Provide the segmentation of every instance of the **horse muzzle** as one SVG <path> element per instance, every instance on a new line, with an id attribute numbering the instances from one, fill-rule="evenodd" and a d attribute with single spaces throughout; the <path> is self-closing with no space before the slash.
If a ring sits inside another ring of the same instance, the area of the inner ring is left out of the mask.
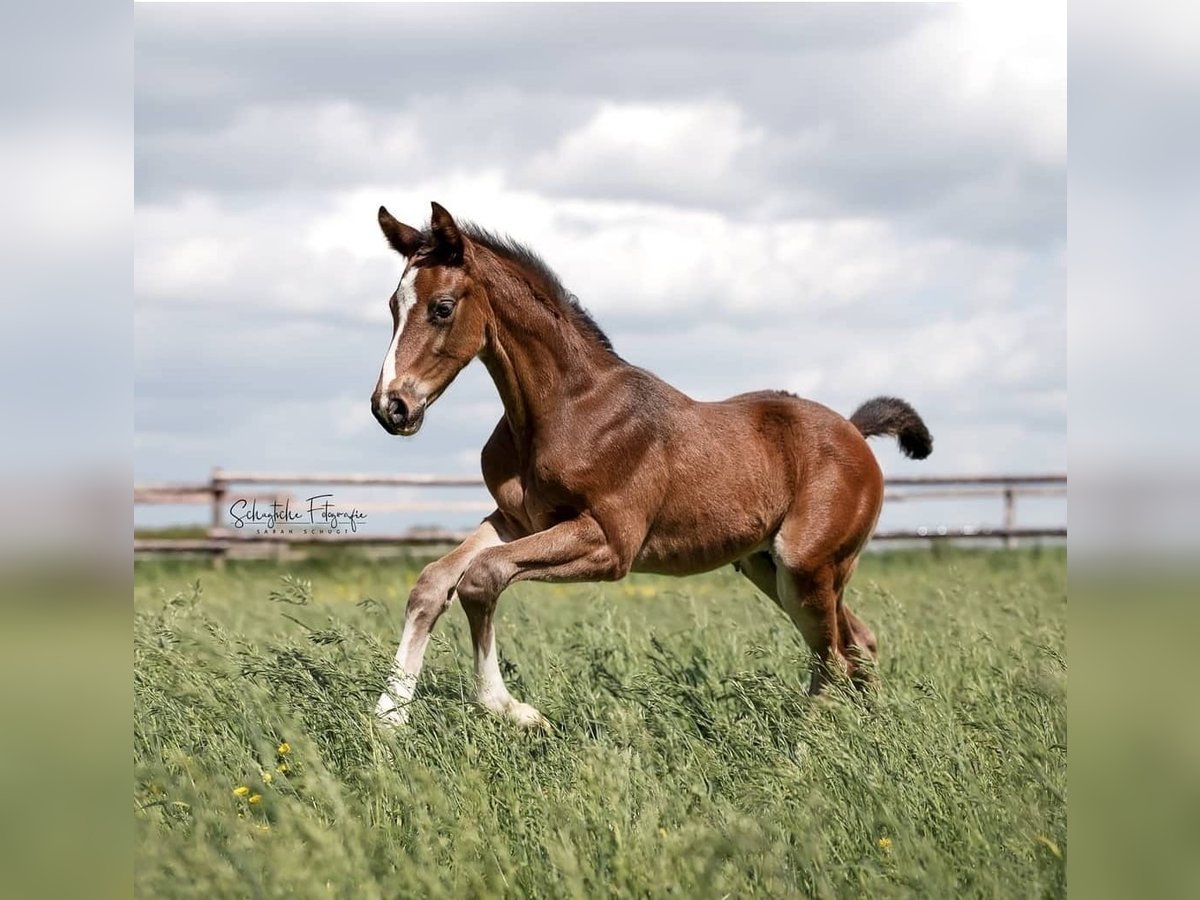
<path id="1" fill-rule="evenodd" d="M 372 409 L 376 418 L 388 433 L 401 436 L 411 436 L 416 434 L 422 426 L 426 407 L 425 400 L 409 401 L 395 394 L 385 394 L 378 397 L 373 398 Z"/>

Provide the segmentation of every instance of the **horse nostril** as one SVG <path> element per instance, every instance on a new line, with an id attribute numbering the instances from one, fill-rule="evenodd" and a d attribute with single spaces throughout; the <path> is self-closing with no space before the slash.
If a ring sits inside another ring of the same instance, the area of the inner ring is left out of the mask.
<path id="1" fill-rule="evenodd" d="M 393 424 L 402 425 L 407 421 L 408 413 L 408 409 L 405 403 L 400 399 L 393 397 L 388 400 L 387 409 L 388 417 Z"/>

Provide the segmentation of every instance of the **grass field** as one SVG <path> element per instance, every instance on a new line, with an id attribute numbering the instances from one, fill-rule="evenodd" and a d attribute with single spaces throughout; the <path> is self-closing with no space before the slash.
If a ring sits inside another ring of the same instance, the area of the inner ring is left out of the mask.
<path id="1" fill-rule="evenodd" d="M 555 724 L 554 734 L 525 733 L 474 708 L 469 640 L 462 611 L 453 608 L 439 623 L 408 730 L 390 735 L 376 731 L 370 715 L 395 649 L 414 564 L 330 559 L 306 563 L 232 563 L 221 573 L 201 563 L 138 562 L 135 573 L 135 761 L 136 883 L 139 896 L 455 897 L 1064 896 L 1066 849 L 1066 559 L 1060 550 L 888 553 L 865 558 L 850 589 L 850 603 L 880 636 L 882 689 L 868 701 L 841 695 L 813 702 L 805 696 L 809 655 L 786 618 L 731 570 L 686 580 L 634 576 L 614 586 L 519 585 L 504 595 L 496 625 L 503 669 L 514 695 L 539 707 Z"/>

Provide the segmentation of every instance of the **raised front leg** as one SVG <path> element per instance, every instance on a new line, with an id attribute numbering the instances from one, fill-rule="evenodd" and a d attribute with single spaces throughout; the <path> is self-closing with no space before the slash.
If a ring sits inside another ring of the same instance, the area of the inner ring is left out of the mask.
<path id="1" fill-rule="evenodd" d="M 508 585 L 521 580 L 536 580 L 553 582 L 618 580 L 629 571 L 632 556 L 611 545 L 594 519 L 585 516 L 562 523 L 547 530 L 482 551 L 470 564 L 459 582 L 457 592 L 470 622 L 474 647 L 479 702 L 487 709 L 527 727 L 548 727 L 548 723 L 537 709 L 512 697 L 502 679 L 495 647 L 494 614 L 499 595 Z"/>
<path id="2" fill-rule="evenodd" d="M 408 717 L 407 705 L 412 699 L 433 625 L 453 601 L 457 583 L 469 564 L 484 550 L 503 543 L 504 539 L 497 527 L 499 515 L 493 512 L 465 542 L 442 558 L 425 567 L 409 595 L 403 631 L 387 686 L 377 702 L 376 714 L 383 723 L 394 726 L 404 725 Z"/>
<path id="3" fill-rule="evenodd" d="M 536 708 L 513 698 L 509 692 L 500 671 L 495 641 L 494 614 L 496 604 L 488 605 L 463 601 L 462 605 L 468 617 L 474 649 L 474 663 L 478 703 L 491 712 L 511 719 L 521 726 L 549 728 L 548 722 Z"/>

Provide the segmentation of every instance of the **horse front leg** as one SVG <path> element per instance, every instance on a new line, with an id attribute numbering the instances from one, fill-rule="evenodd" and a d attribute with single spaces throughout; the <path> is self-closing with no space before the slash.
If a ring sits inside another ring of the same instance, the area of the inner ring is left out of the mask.
<path id="1" fill-rule="evenodd" d="M 469 621 L 474 649 L 474 664 L 478 702 L 486 709 L 495 714 L 511 719 L 523 727 L 549 729 L 549 723 L 541 713 L 532 705 L 520 702 L 511 696 L 501 674 L 496 648 L 494 622 L 495 603 L 488 604 L 463 601 L 462 605 Z"/>
<path id="2" fill-rule="evenodd" d="M 628 572 L 633 557 L 611 544 L 596 521 L 587 515 L 558 524 L 544 531 L 484 550 L 470 563 L 459 582 L 457 592 L 470 621 L 475 653 L 475 668 L 479 703 L 493 713 L 506 717 L 525 727 L 549 728 L 549 723 L 536 708 L 513 698 L 504 683 L 499 667 L 495 641 L 494 614 L 500 594 L 512 583 L 523 580 L 557 582 L 618 580 Z"/>
<path id="3" fill-rule="evenodd" d="M 445 556 L 425 567 L 409 595 L 402 635 L 385 690 L 379 697 L 375 711 L 379 721 L 390 726 L 403 726 L 408 720 L 408 705 L 412 700 L 432 629 L 437 620 L 453 601 L 457 583 L 469 564 L 484 550 L 503 543 L 504 539 L 498 527 L 500 520 L 499 513 L 494 513 L 483 521 L 477 530 L 460 545 Z"/>

